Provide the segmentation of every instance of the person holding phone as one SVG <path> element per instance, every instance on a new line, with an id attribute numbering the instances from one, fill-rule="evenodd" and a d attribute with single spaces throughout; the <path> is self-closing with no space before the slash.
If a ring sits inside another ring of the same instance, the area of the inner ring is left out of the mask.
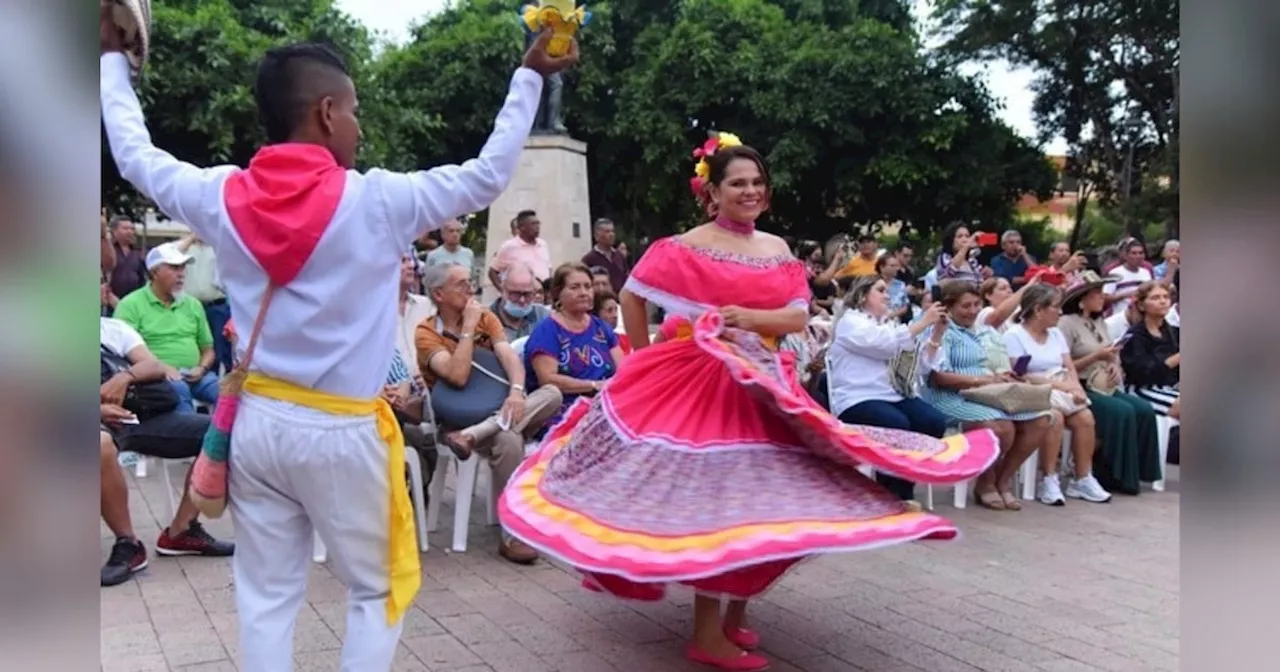
<path id="1" fill-rule="evenodd" d="M 837 324 L 828 356 L 828 374 L 831 412 L 845 423 L 907 430 L 941 438 L 946 430 L 946 416 L 918 398 L 916 377 L 895 383 L 893 362 L 904 353 L 913 353 L 917 363 L 912 369 L 932 370 L 940 360 L 941 338 L 946 328 L 946 313 L 941 304 L 934 303 L 921 318 L 908 326 L 897 321 L 884 277 L 862 276 L 855 280 L 844 300 L 847 308 Z M 876 481 L 904 501 L 914 502 L 914 483 L 888 474 L 876 473 Z"/>
<path id="2" fill-rule="evenodd" d="M 1094 462 L 1094 474 L 1107 491 L 1138 495 L 1141 482 L 1156 482 L 1162 478 L 1162 468 L 1159 462 L 1156 414 L 1150 403 L 1136 395 L 1125 392 L 1120 353 L 1131 335 L 1127 333 L 1118 340 L 1112 339 L 1103 316 L 1107 304 L 1103 293 L 1106 280 L 1091 271 L 1085 271 L 1065 291 L 1059 328 L 1067 340 L 1073 362 L 1091 404 L 1099 443 Z"/>
<path id="3" fill-rule="evenodd" d="M 980 252 L 978 238 L 984 235 L 981 231 L 971 234 L 968 227 L 960 222 L 955 222 L 944 229 L 941 239 L 942 250 L 938 256 L 936 267 L 938 281 L 947 280 L 963 280 L 978 284 L 991 275 L 991 269 L 983 266 L 977 259 Z"/>
<path id="4" fill-rule="evenodd" d="M 1092 474 L 1093 457 L 1096 446 L 1095 418 L 1088 405 L 1090 400 L 1081 384 L 1065 337 L 1057 326 L 1061 312 L 1062 294 L 1058 289 L 1047 285 L 1038 284 L 1024 291 L 1016 323 L 1004 335 L 1005 344 L 1011 361 L 1028 355 L 1029 359 L 1023 379 L 1027 382 L 1053 385 L 1053 412 L 1055 418 L 1040 449 L 1040 465 L 1042 477 L 1037 498 L 1043 503 L 1054 507 L 1065 504 L 1058 469 L 1064 427 L 1071 429 L 1071 448 L 1074 459 L 1074 473 L 1069 480 L 1065 493 L 1066 497 L 1098 503 L 1110 502 L 1111 495 Z"/>

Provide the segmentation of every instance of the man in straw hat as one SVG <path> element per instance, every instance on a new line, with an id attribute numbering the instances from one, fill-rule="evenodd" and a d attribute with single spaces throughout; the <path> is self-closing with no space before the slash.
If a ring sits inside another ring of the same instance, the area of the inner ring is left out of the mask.
<path id="1" fill-rule="evenodd" d="M 228 498 L 237 533 L 233 568 L 244 671 L 277 672 L 293 669 L 292 632 L 303 599 L 314 530 L 329 548 L 332 569 L 349 589 L 342 670 L 389 670 L 403 625 L 402 617 L 422 580 L 404 483 L 402 437 L 387 404 L 374 401 L 384 384 L 394 349 L 401 256 L 415 238 L 454 217 L 487 208 L 508 185 L 536 115 L 543 77 L 577 62 L 576 44 L 561 58 L 548 54 L 549 32 L 538 37 L 515 72 L 493 132 L 476 160 L 412 173 L 353 170 L 359 138 L 356 91 L 342 58 L 322 44 L 296 44 L 268 50 L 259 66 L 254 94 L 269 144 L 257 152 L 246 169 L 228 165 L 202 170 L 152 146 L 108 0 L 100 4 L 101 69 L 100 92 L 104 124 L 120 173 L 171 218 L 185 223 L 214 248 L 234 320 L 249 337 L 240 340 L 237 355 L 250 362 L 231 445 Z M 523 387 L 513 384 L 509 401 L 515 415 L 522 409 Z"/>

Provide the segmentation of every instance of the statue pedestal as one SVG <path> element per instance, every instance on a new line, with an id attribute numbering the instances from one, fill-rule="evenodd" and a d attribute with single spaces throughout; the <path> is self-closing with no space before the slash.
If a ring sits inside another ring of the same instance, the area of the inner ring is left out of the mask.
<path id="1" fill-rule="evenodd" d="M 511 237 L 511 222 L 521 210 L 534 210 L 541 221 L 541 237 L 548 243 L 552 272 L 559 264 L 569 261 L 580 261 L 592 246 L 586 151 L 586 143 L 560 135 L 532 135 L 526 141 L 517 170 L 507 189 L 489 208 L 485 255 L 486 264 L 492 261 L 500 245 Z M 483 297 L 486 303 L 496 299 L 497 291 L 485 279 Z"/>

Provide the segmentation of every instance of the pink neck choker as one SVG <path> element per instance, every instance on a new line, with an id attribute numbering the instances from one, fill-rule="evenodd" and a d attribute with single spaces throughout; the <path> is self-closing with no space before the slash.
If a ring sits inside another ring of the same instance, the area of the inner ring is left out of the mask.
<path id="1" fill-rule="evenodd" d="M 742 235 L 751 235 L 755 230 L 755 222 L 742 222 L 730 219 L 722 215 L 717 215 L 714 221 L 717 226 L 734 233 Z"/>

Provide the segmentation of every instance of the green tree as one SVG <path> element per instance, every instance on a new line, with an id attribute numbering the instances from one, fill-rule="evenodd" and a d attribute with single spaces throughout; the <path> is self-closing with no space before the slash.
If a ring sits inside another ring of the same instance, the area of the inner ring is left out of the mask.
<path id="1" fill-rule="evenodd" d="M 1072 155 L 1065 172 L 1086 185 L 1077 216 L 1077 237 L 1091 196 L 1104 206 L 1118 209 L 1129 233 L 1138 233 L 1152 219 L 1166 223 L 1169 235 L 1176 236 L 1179 219 L 1179 124 L 1178 109 L 1180 57 L 1178 0 L 937 0 L 935 14 L 949 38 L 947 51 L 957 58 L 1004 59 L 1036 71 L 1034 113 L 1042 138 L 1065 137 Z"/>
<path id="2" fill-rule="evenodd" d="M 581 33 L 583 65 L 567 75 L 567 122 L 574 136 L 588 142 L 593 213 L 612 217 L 640 235 L 661 235 L 700 219 L 687 188 L 692 169 L 691 151 L 710 129 L 733 131 L 768 155 L 776 189 L 769 228 L 801 237 L 823 239 L 857 224 L 902 221 L 910 228 L 930 230 L 958 217 L 1000 223 L 1010 221 L 1014 201 L 1026 192 L 1048 195 L 1055 176 L 1039 150 L 996 120 L 990 96 L 977 82 L 957 75 L 948 63 L 926 57 L 902 3 L 842 0 L 689 0 L 661 3 L 619 0 L 593 7 L 595 21 Z M 378 65 L 378 82 L 412 99 L 390 107 L 448 120 L 448 128 L 416 132 L 405 145 L 420 164 L 470 157 L 484 140 L 522 43 L 512 4 L 490 0 L 463 1 L 425 21 L 409 45 L 388 53 Z"/>
<path id="3" fill-rule="evenodd" d="M 370 84 L 371 36 L 358 22 L 334 8 L 332 0 L 152 0 L 151 58 L 137 88 L 154 142 L 180 159 L 202 166 L 226 163 L 245 165 L 263 141 L 252 92 L 257 63 L 267 48 L 301 40 L 329 43 L 346 58 L 361 97 L 361 108 L 373 116 L 382 116 L 379 90 Z M 103 203 L 114 210 L 130 211 L 142 206 L 141 197 L 119 176 L 104 134 L 102 155 Z M 381 126 L 366 128 L 361 158 L 364 163 L 380 163 L 390 152 Z"/>

